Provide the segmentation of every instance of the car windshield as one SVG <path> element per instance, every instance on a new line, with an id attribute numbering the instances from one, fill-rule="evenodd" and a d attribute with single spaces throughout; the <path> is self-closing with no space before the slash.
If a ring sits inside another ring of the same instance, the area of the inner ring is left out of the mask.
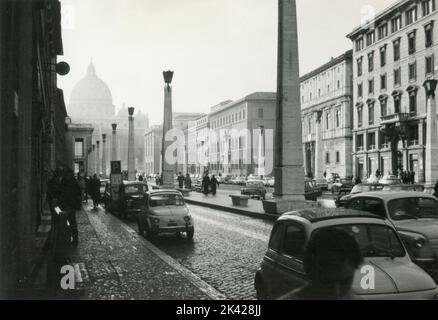
<path id="1" fill-rule="evenodd" d="M 263 182 L 255 181 L 248 181 L 246 185 L 249 187 L 251 186 L 252 187 L 259 187 L 263 186 Z"/>
<path id="2" fill-rule="evenodd" d="M 150 207 L 171 206 L 182 206 L 184 205 L 184 201 L 183 197 L 177 194 L 161 194 L 157 195 L 154 195 L 150 196 L 149 201 L 149 205 Z"/>
<path id="3" fill-rule="evenodd" d="M 369 258 L 374 257 L 405 257 L 405 251 L 401 243 L 394 230 L 386 226 L 370 224 L 349 224 L 347 225 L 343 225 L 331 227 L 329 228 L 334 228 L 345 231 L 353 237 L 354 237 L 358 244 L 363 257 Z"/>
<path id="4" fill-rule="evenodd" d="M 129 185 L 125 186 L 125 193 L 128 194 L 133 194 L 144 193 L 148 191 L 148 187 L 146 185 L 140 184 L 138 185 Z"/>
<path id="5" fill-rule="evenodd" d="M 397 220 L 422 219 L 422 218 L 433 219 L 438 219 L 438 201 L 431 198 L 413 197 L 409 198 L 403 198 L 391 200 L 388 204 L 389 213 L 392 219 Z"/>

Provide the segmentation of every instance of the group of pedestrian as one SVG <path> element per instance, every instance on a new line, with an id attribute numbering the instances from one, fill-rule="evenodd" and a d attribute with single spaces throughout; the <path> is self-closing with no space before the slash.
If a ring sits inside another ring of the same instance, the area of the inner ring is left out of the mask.
<path id="1" fill-rule="evenodd" d="M 202 181 L 202 192 L 206 195 L 208 195 L 210 192 L 215 196 L 217 192 L 217 188 L 219 187 L 219 182 L 213 174 L 210 180 L 208 173 L 206 173 Z"/>
<path id="2" fill-rule="evenodd" d="M 416 172 L 407 170 L 408 171 L 403 170 L 399 170 L 399 172 L 398 177 L 402 180 L 404 184 L 414 184 L 415 182 L 415 173 Z"/>
<path id="3" fill-rule="evenodd" d="M 189 173 L 188 172 L 185 176 L 180 172 L 179 172 L 177 177 L 178 183 L 180 189 L 184 188 L 187 189 L 192 189 L 192 181 Z"/>

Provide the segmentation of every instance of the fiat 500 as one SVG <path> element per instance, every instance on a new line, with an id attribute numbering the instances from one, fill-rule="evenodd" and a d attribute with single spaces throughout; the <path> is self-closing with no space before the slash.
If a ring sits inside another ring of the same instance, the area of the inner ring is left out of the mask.
<path id="1" fill-rule="evenodd" d="M 395 226 L 407 249 L 413 261 L 425 270 L 437 281 L 438 279 L 438 200 L 433 196 L 420 192 L 376 191 L 355 195 L 349 199 L 345 206 L 348 208 L 369 212 L 383 217 L 391 221 Z"/>
<path id="2" fill-rule="evenodd" d="M 309 281 L 304 269 L 303 260 L 306 245 L 315 231 L 327 228 L 334 228 L 343 230 L 356 239 L 364 259 L 363 264 L 357 269 L 354 277 L 352 289 L 354 293 L 367 299 L 436 299 L 438 294 L 437 286 L 431 277 L 423 270 L 412 262 L 403 244 L 391 222 L 381 217 L 364 212 L 354 210 L 338 209 L 333 210 L 317 208 L 318 209 L 296 211 L 282 215 L 275 223 L 271 235 L 268 249 L 255 276 L 255 287 L 258 299 L 276 299 L 307 285 Z M 361 269 L 365 266 L 373 268 L 375 275 L 374 288 L 364 288 L 361 284 L 362 276 Z"/>
<path id="3" fill-rule="evenodd" d="M 186 233 L 188 239 L 193 239 L 194 233 L 194 221 L 189 209 L 185 203 L 182 193 L 176 190 L 156 190 L 148 192 L 145 210 L 138 215 L 138 224 L 139 234 L 149 237 L 154 237 L 160 234 L 167 233 L 173 233 L 175 234 Z"/>

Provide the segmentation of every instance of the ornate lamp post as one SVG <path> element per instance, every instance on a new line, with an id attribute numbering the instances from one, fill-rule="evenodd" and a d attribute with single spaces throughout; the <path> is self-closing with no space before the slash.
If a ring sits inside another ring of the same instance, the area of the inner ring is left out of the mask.
<path id="1" fill-rule="evenodd" d="M 129 107 L 128 110 L 129 116 L 128 121 L 129 125 L 128 140 L 128 180 L 131 181 L 135 181 L 136 177 L 135 172 L 135 164 L 134 143 L 134 119 L 133 115 L 135 110 L 133 107 Z"/>
<path id="2" fill-rule="evenodd" d="M 172 141 L 166 141 L 165 137 L 167 132 L 171 130 L 173 126 L 172 123 L 172 89 L 171 84 L 173 77 L 173 71 L 164 71 L 163 76 L 165 84 L 164 93 L 165 91 L 164 100 L 164 113 L 163 130 L 162 153 L 162 166 L 163 186 L 169 188 L 174 188 L 174 167 L 166 161 L 166 151 L 170 145 L 171 145 Z"/>
<path id="3" fill-rule="evenodd" d="M 118 160 L 117 157 L 117 124 L 115 123 L 113 124 L 112 125 L 112 140 L 111 155 L 111 159 L 112 161 L 116 161 Z"/>
<path id="4" fill-rule="evenodd" d="M 438 159 L 438 148 L 437 125 L 437 111 L 435 95 L 436 90 L 438 81 L 434 79 L 426 80 L 423 85 L 426 91 L 427 103 L 427 128 L 426 133 L 425 164 L 425 185 L 427 192 L 432 193 L 434 192 L 434 184 L 438 179 L 438 161 L 435 160 Z"/>
<path id="5" fill-rule="evenodd" d="M 103 178 L 107 178 L 106 160 L 106 153 L 107 149 L 106 144 L 106 134 L 102 134 L 102 170 Z"/>

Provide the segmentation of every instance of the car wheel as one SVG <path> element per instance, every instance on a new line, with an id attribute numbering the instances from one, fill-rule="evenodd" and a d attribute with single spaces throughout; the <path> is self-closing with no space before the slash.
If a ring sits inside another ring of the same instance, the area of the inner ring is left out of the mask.
<path id="1" fill-rule="evenodd" d="M 194 236 L 194 228 L 187 231 L 187 238 L 190 240 L 192 240 Z"/>
<path id="2" fill-rule="evenodd" d="M 257 300 L 269 300 L 270 298 L 266 288 L 262 281 L 260 279 L 260 284 L 259 282 L 256 286 L 256 296 Z"/>
<path id="3" fill-rule="evenodd" d="M 140 222 L 138 222 L 138 233 L 140 236 L 144 236 L 145 232 L 144 228 L 141 226 Z"/>

